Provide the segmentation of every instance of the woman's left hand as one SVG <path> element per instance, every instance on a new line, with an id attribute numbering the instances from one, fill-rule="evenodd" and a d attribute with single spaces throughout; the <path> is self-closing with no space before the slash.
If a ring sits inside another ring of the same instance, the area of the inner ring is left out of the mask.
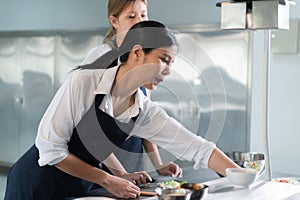
<path id="1" fill-rule="evenodd" d="M 140 171 L 138 172 L 130 173 L 126 173 L 121 176 L 121 177 L 130 181 L 137 185 L 144 184 L 148 183 L 146 182 L 152 181 L 152 179 L 148 173 L 144 171 Z"/>
<path id="2" fill-rule="evenodd" d="M 177 177 L 182 177 L 182 169 L 176 164 L 172 162 L 170 162 L 170 163 L 159 166 L 156 171 L 160 174 L 158 175 L 167 176 Z"/>

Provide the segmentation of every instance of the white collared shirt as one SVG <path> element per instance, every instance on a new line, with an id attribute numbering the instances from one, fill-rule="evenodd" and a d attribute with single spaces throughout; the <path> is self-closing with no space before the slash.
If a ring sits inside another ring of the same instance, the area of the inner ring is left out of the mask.
<path id="1" fill-rule="evenodd" d="M 99 108 L 114 117 L 110 92 L 118 67 L 114 67 L 109 69 L 87 70 L 77 70 L 70 74 L 68 78 L 63 84 L 57 92 L 45 113 L 40 123 L 35 143 L 40 152 L 39 165 L 43 166 L 48 164 L 51 165 L 58 163 L 67 157 L 69 153 L 67 144 L 70 140 L 73 130 L 87 111 L 93 105 L 96 94 L 106 94 Z M 185 128 L 178 122 L 174 119 L 170 117 L 156 104 L 152 102 L 143 94 L 139 89 L 135 97 L 135 104 L 115 119 L 125 122 L 139 113 L 139 115 L 132 130 L 129 135 L 135 135 L 144 138 L 165 149 L 181 160 L 195 161 L 194 168 L 208 167 L 208 161 L 212 151 L 216 148 L 215 144 L 204 139 L 196 135 Z"/>

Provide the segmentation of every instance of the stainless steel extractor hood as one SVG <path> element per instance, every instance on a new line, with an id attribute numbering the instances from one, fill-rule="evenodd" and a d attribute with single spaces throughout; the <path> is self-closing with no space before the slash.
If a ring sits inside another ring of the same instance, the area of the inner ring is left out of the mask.
<path id="1" fill-rule="evenodd" d="M 263 138 L 265 162 L 266 179 L 270 181 L 272 177 L 270 156 L 269 141 L 269 74 L 270 68 L 269 61 L 270 39 L 270 29 L 289 29 L 289 8 L 290 4 L 296 4 L 291 0 L 234 0 L 230 2 L 221 2 L 216 5 L 221 7 L 221 29 L 245 29 L 250 30 L 263 29 L 265 33 L 264 54 L 264 70 L 263 101 L 263 123 L 262 127 L 263 131 Z"/>
<path id="2" fill-rule="evenodd" d="M 289 10 L 290 4 L 295 4 L 295 2 L 288 0 L 233 0 L 235 1 L 217 3 L 217 6 L 221 6 L 221 29 L 289 29 Z"/>

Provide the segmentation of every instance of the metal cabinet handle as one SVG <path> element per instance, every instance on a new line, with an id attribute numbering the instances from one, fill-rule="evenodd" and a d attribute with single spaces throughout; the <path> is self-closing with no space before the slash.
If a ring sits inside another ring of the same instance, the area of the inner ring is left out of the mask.
<path id="1" fill-rule="evenodd" d="M 20 95 L 16 95 L 15 98 L 15 103 L 22 106 L 24 103 L 24 97 Z"/>

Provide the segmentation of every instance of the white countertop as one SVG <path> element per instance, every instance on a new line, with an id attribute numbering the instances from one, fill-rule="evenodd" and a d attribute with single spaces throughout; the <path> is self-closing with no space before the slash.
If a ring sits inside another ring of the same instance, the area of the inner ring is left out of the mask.
<path id="1" fill-rule="evenodd" d="M 247 188 L 240 188 L 232 185 L 226 177 L 222 177 L 224 178 L 219 178 L 205 182 L 201 182 L 209 186 L 208 196 L 204 200 L 214 200 L 218 199 L 227 200 L 241 200 L 239 199 L 246 200 L 300 200 L 300 184 L 283 183 L 279 182 L 271 181 L 267 181 L 259 179 Z M 101 188 L 97 194 L 98 197 L 79 198 L 81 200 L 86 200 L 90 199 L 93 200 L 100 199 L 106 200 L 101 194 Z M 158 200 L 157 196 L 150 197 L 142 196 L 138 199 L 153 200 Z"/>
<path id="2" fill-rule="evenodd" d="M 257 200 L 255 199 L 264 200 L 280 200 L 287 199 L 300 192 L 300 185 L 291 184 L 287 183 L 283 183 L 271 181 L 267 181 L 259 180 L 254 183 L 247 188 L 240 188 L 232 185 L 227 178 L 222 178 L 206 182 L 205 184 L 209 185 L 210 189 L 207 198 L 204 200 L 213 200 L 217 199 L 228 200 L 240 199 L 247 200 Z"/>
<path id="3" fill-rule="evenodd" d="M 204 200 L 214 200 L 218 199 L 227 200 L 274 200 L 298 199 L 299 199 L 299 195 L 295 198 L 289 198 L 296 194 L 300 194 L 300 185 L 296 185 L 287 183 L 283 183 L 271 181 L 263 181 L 259 180 L 254 183 L 247 188 L 239 188 L 234 186 L 229 182 L 227 178 L 222 178 L 214 180 L 203 183 L 209 185 L 210 189 L 207 196 Z M 157 200 L 157 197 L 146 197 L 141 199 L 153 200 Z"/>

